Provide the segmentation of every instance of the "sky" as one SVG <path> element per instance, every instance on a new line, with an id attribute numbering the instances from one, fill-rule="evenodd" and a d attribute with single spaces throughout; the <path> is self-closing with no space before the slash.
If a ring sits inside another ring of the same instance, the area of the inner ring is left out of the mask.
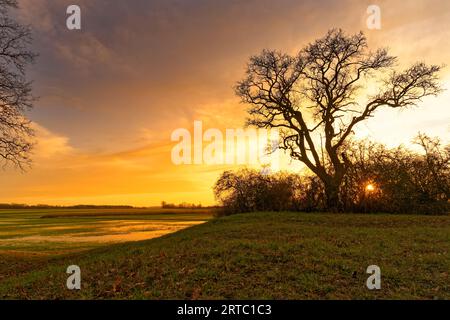
<path id="1" fill-rule="evenodd" d="M 40 56 L 27 73 L 33 82 L 34 94 L 40 98 L 28 114 L 36 131 L 36 143 L 32 167 L 25 172 L 10 168 L 0 171 L 0 203 L 53 204 L 57 205 L 88 204 L 127 204 L 139 206 L 158 205 L 161 201 L 215 204 L 211 186 L 223 170 L 236 167 L 231 165 L 175 165 L 171 159 L 171 151 L 176 142 L 171 141 L 171 135 L 178 127 L 193 131 L 194 121 L 203 121 L 203 128 L 243 128 L 247 111 L 234 94 L 233 85 L 242 78 L 248 58 L 266 48 L 294 54 L 307 44 L 324 35 L 331 28 L 341 28 L 349 34 L 363 31 L 367 36 L 370 48 L 389 47 L 391 54 L 398 56 L 400 70 L 417 61 L 441 65 L 450 64 L 450 2 L 446 0 L 372 1 L 350 0 L 270 0 L 127 0 L 19 0 L 20 8 L 16 13 L 20 21 L 31 26 L 34 39 L 32 48 Z M 393 146 L 409 143 L 419 131 L 449 141 L 450 132 L 450 65 L 441 74 L 444 91 L 438 98 L 426 98 L 419 107 L 406 110 L 382 110 L 370 121 L 356 128 L 357 138 L 365 137 Z M 68 30 L 66 26 L 66 7 L 76 3 L 81 9 L 81 30 Z M 381 7 L 381 30 L 367 29 L 367 7 L 373 3 Z M 283 169 L 297 170 L 298 164 L 283 162 Z"/>

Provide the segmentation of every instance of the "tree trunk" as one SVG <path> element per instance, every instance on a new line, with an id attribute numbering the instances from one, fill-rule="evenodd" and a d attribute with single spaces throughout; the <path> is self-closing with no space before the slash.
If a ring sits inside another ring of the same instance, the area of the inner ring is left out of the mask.
<path id="1" fill-rule="evenodd" d="M 325 182 L 324 181 L 325 189 L 326 204 L 327 208 L 326 209 L 332 212 L 337 212 L 341 211 L 342 208 L 340 200 L 339 188 L 340 186 L 340 181 L 336 181 L 336 179 L 333 179 L 333 180 Z"/>

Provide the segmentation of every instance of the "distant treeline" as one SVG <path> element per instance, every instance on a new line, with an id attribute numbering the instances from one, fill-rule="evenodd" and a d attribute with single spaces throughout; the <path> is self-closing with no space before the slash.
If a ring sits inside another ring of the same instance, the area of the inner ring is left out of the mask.
<path id="1" fill-rule="evenodd" d="M 183 202 L 179 204 L 168 203 L 164 201 L 162 201 L 161 206 L 161 208 L 166 209 L 194 209 L 209 208 L 213 208 L 211 207 L 203 207 L 201 203 L 197 204 Z"/>
<path id="2" fill-rule="evenodd" d="M 0 209 L 132 209 L 136 207 L 125 205 L 84 205 L 64 206 L 58 206 L 41 204 L 37 205 L 17 204 L 0 204 Z"/>
<path id="3" fill-rule="evenodd" d="M 167 209 L 173 209 L 177 208 L 184 209 L 188 208 L 191 209 L 198 208 L 202 208 L 202 205 L 200 204 L 196 204 L 188 203 L 184 202 L 179 204 L 168 203 L 164 201 L 162 201 L 161 206 L 162 208 Z"/>
<path id="4" fill-rule="evenodd" d="M 142 209 L 155 208 L 157 207 L 137 207 L 129 205 L 82 205 L 64 206 L 60 206 L 41 204 L 36 205 L 18 204 L 13 203 L 11 204 L 0 203 L 0 209 Z M 177 204 L 166 203 L 164 200 L 161 205 L 161 208 L 166 209 L 204 209 L 217 208 L 220 206 L 203 206 L 200 204 L 183 203 Z"/>

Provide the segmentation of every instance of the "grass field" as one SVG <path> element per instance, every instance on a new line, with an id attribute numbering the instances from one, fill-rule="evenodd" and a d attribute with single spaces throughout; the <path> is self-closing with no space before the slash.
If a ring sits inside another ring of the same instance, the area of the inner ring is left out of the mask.
<path id="1" fill-rule="evenodd" d="M 151 240 L 103 246 L 95 249 L 62 255 L 30 256 L 3 254 L 0 269 L 0 299 L 40 299 L 44 298 L 61 299 L 247 299 L 450 299 L 450 216 L 417 216 L 279 213 L 255 213 L 239 215 L 217 219 Z M 81 291 L 71 291 L 65 288 L 67 276 L 66 269 L 71 263 L 81 267 L 82 287 Z M 369 291 L 365 285 L 368 276 L 365 272 L 367 266 L 375 264 L 381 267 L 382 290 Z"/>
<path id="2" fill-rule="evenodd" d="M 153 209 L 44 209 L 0 210 L 0 254 L 33 255 L 63 254 L 80 251 L 119 242 L 133 241 L 153 238 L 191 226 L 212 218 L 211 210 L 205 209 L 165 209 L 155 208 Z"/>

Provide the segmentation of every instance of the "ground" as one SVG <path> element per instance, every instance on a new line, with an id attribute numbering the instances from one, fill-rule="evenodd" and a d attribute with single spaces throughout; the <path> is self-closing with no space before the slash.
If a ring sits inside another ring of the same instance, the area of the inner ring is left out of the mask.
<path id="1" fill-rule="evenodd" d="M 450 216 L 375 215 L 283 213 L 253 213 L 215 219 L 155 239 L 111 245 L 64 254 L 35 256 L 3 253 L 0 268 L 0 298 L 55 299 L 312 299 L 450 299 Z M 66 288 L 66 267 L 73 264 L 80 265 L 82 276 L 82 290 L 72 292 Z M 376 264 L 381 268 L 382 290 L 369 291 L 366 286 L 366 267 Z"/>

